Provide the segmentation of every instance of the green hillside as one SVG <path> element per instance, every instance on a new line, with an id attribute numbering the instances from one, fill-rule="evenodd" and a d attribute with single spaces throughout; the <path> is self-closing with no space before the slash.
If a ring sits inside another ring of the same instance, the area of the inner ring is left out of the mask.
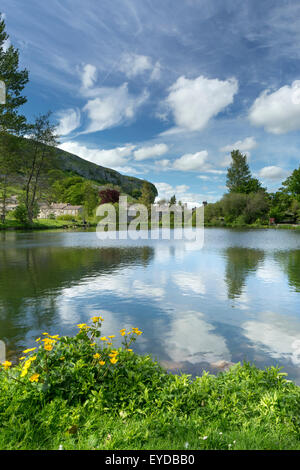
<path id="1" fill-rule="evenodd" d="M 92 163 L 66 151 L 57 148 L 56 153 L 58 166 L 60 170 L 71 172 L 90 180 L 103 184 L 110 184 L 120 186 L 123 192 L 133 195 L 134 189 L 141 190 L 144 180 L 134 177 L 123 175 L 115 170 Z M 157 196 L 157 188 L 150 182 L 154 194 Z"/>
<path id="2" fill-rule="evenodd" d="M 48 170 L 61 170 L 68 175 L 77 175 L 87 180 L 92 181 L 101 185 L 107 185 L 118 186 L 121 192 L 126 193 L 135 197 L 137 192 L 141 191 L 143 184 L 145 180 L 130 176 L 123 175 L 117 171 L 96 164 L 83 159 L 75 155 L 58 148 L 54 148 L 54 154 L 48 162 Z M 16 188 L 22 184 L 22 169 L 20 169 L 18 177 L 15 182 L 16 184 Z M 26 152 L 30 152 L 31 142 L 26 138 Z M 153 194 L 156 197 L 158 193 L 156 188 L 151 182 L 150 184 Z M 22 139 L 16 137 L 16 141 L 22 142 Z M 1 150 L 1 144 L 2 136 L 0 136 L 0 152 Z M 19 148 L 22 149 L 22 144 Z M 32 141 L 32 146 L 34 145 Z"/>

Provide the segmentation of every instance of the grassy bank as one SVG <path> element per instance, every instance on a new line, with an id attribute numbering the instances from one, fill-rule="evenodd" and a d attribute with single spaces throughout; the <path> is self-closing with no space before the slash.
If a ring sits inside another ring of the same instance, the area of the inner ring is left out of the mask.
<path id="1" fill-rule="evenodd" d="M 170 375 L 148 356 L 136 355 L 133 350 L 134 342 L 142 333 L 135 327 L 131 331 L 121 330 L 122 346 L 114 349 L 114 336 L 101 337 L 101 317 L 93 317 L 90 326 L 84 324 L 78 325 L 79 331 L 75 337 L 50 336 L 45 332 L 14 366 L 6 361 L 0 369 L 0 449 L 58 449 L 60 445 L 65 449 L 235 449 L 300 449 L 300 388 L 286 379 L 285 375 L 275 368 L 260 370 L 251 364 L 236 365 L 226 372 L 215 376 L 205 373 L 202 377 L 193 379 L 187 375 Z"/>
<path id="2" fill-rule="evenodd" d="M 13 219 L 8 219 L 4 224 L 0 223 L 0 230 L 40 230 L 63 229 L 72 229 L 85 228 L 87 225 L 79 221 L 71 221 L 54 219 L 40 219 L 34 220 L 33 224 L 24 224 L 17 221 Z M 88 224 L 89 227 L 96 227 L 96 223 L 90 221 Z"/>
<path id="3" fill-rule="evenodd" d="M 29 225 L 18 222 L 14 219 L 7 219 L 4 225 L 0 221 L 0 230 L 25 230 L 40 230 L 63 229 L 71 229 L 86 228 L 87 225 L 78 220 L 77 221 L 73 221 L 54 219 L 40 219 L 34 220 L 33 224 Z M 228 224 L 223 223 L 217 224 L 205 223 L 205 227 L 210 228 L 226 228 L 249 229 L 273 229 L 300 230 L 300 225 L 290 225 L 286 224 L 270 225 L 259 225 L 255 224 L 247 225 Z M 97 222 L 93 219 L 88 222 L 88 226 L 92 228 L 97 226 Z M 175 227 L 171 224 L 170 228 L 172 229 Z M 149 224 L 149 229 L 151 228 L 151 224 Z"/>
<path id="4" fill-rule="evenodd" d="M 300 225 L 282 224 L 267 225 L 259 224 L 246 224 L 226 223 L 222 223 L 218 224 L 212 223 L 205 223 L 205 227 L 218 228 L 227 228 L 248 229 L 280 229 L 295 230 L 299 230 L 300 232 Z"/>

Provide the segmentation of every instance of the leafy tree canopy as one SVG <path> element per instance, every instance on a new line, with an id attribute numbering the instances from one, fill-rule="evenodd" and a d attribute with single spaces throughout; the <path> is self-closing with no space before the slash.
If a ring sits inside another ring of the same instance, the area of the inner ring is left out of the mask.
<path id="1" fill-rule="evenodd" d="M 252 177 L 250 169 L 248 164 L 246 155 L 244 155 L 238 150 L 233 150 L 231 153 L 232 162 L 229 168 L 228 167 L 226 184 L 228 188 L 231 193 L 244 193 L 246 194 L 258 192 L 258 191 L 263 189 L 258 179 Z"/>
<path id="2" fill-rule="evenodd" d="M 19 51 L 12 45 L 7 46 L 8 36 L 5 30 L 5 22 L 0 13 L 0 80 L 4 82 L 6 87 L 6 104 L 0 106 L 0 129 L 16 133 L 25 132 L 27 129 L 25 116 L 18 114 L 18 108 L 26 103 L 27 99 L 22 94 L 23 89 L 28 82 L 28 71 L 25 69 L 19 71 Z"/>

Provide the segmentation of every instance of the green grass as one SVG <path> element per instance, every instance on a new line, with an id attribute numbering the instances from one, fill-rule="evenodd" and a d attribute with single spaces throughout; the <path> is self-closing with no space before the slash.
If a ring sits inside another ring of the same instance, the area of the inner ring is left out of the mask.
<path id="1" fill-rule="evenodd" d="M 80 332 L 73 338 L 67 337 L 51 340 L 50 348 L 46 349 L 46 342 L 16 365 L 0 368 L 0 449 L 58 449 L 61 444 L 64 449 L 156 449 L 160 450 L 199 449 L 244 449 L 251 450 L 300 449 L 300 387 L 287 380 L 285 374 L 275 367 L 261 370 L 248 363 L 235 365 L 228 371 L 215 376 L 205 373 L 200 377 L 192 379 L 189 375 L 170 375 L 148 356 L 137 355 L 128 348 L 141 333 L 137 330 L 125 333 L 123 347 L 114 351 L 105 338 L 98 344 L 100 322 L 90 327 L 80 325 Z M 115 354 L 117 361 L 111 361 L 111 353 Z M 29 381 L 37 375 L 37 381 Z"/>
<path id="2" fill-rule="evenodd" d="M 28 225 L 18 222 L 14 219 L 7 219 L 4 225 L 0 221 L 0 230 L 42 230 L 55 229 L 84 227 L 84 224 L 80 221 L 69 221 L 54 219 L 56 220 L 50 219 L 38 219 L 34 221 L 32 225 Z M 89 226 L 92 227 L 96 226 L 96 222 L 89 222 Z"/>

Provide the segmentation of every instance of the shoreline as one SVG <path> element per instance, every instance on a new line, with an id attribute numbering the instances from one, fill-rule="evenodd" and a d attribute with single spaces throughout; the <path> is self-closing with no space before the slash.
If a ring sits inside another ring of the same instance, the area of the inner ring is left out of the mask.
<path id="1" fill-rule="evenodd" d="M 91 222 L 87 224 L 72 222 L 42 219 L 44 222 L 35 221 L 32 225 L 22 224 L 14 221 L 10 221 L 11 223 L 0 224 L 0 232 L 13 231 L 25 231 L 62 230 L 76 231 L 80 229 L 92 229 L 97 227 L 97 222 Z M 252 229 L 293 230 L 300 230 L 300 224 L 296 225 L 292 224 L 259 225 L 250 224 L 248 225 L 220 224 L 209 224 L 204 224 L 204 228 L 237 229 L 245 229 L 249 230 Z M 170 229 L 175 229 L 171 225 Z"/>

